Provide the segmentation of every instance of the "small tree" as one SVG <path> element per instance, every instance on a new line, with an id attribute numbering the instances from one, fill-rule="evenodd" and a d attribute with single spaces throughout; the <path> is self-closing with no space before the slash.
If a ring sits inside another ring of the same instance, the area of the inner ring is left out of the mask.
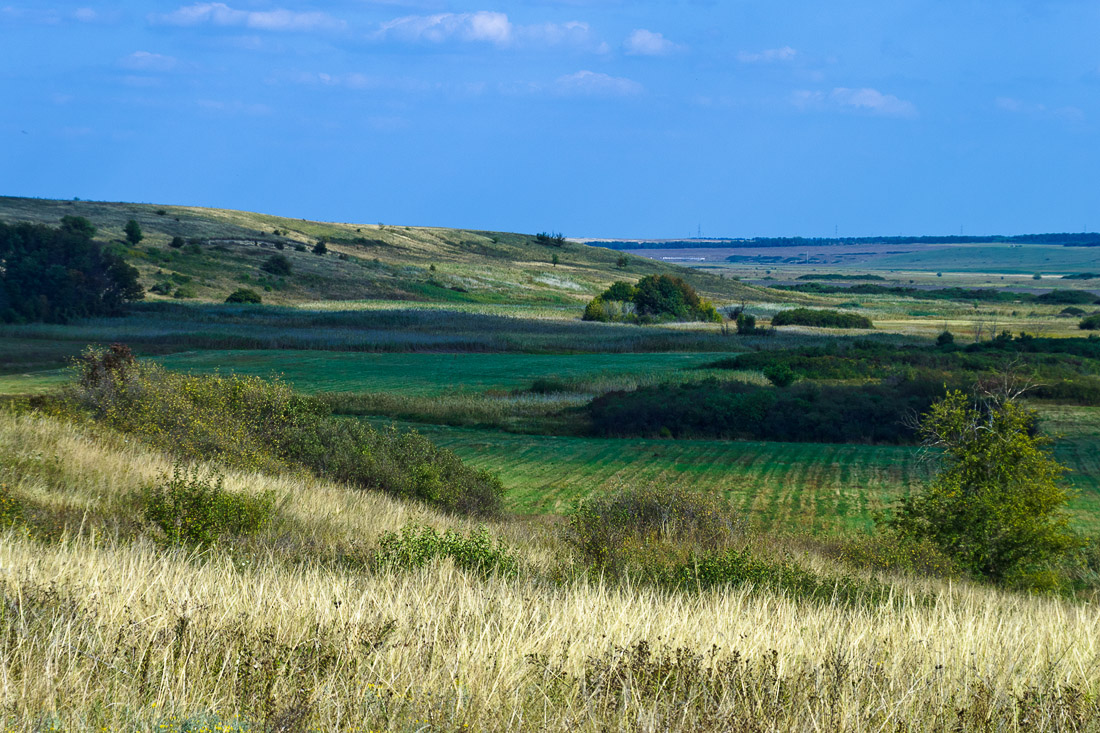
<path id="1" fill-rule="evenodd" d="M 554 252 L 551 259 L 552 265 L 556 267 L 560 262 L 560 259 L 558 254 Z"/>
<path id="2" fill-rule="evenodd" d="M 266 259 L 264 263 L 260 265 L 260 269 L 273 275 L 280 276 L 287 276 L 291 274 L 292 270 L 291 264 L 289 260 L 285 255 L 279 254 L 275 254 Z"/>
<path id="3" fill-rule="evenodd" d="M 975 574 L 1000 582 L 1023 579 L 1052 564 L 1080 543 L 1069 527 L 1065 507 L 1073 493 L 1059 482 L 1066 469 L 1054 460 L 1046 448 L 1050 441 L 1035 431 L 1036 415 L 1014 401 L 1019 392 L 1005 388 L 976 400 L 959 391 L 950 392 L 923 417 L 919 427 L 926 446 L 942 449 L 943 467 L 926 490 L 902 500 L 887 525 L 903 536 L 927 540 Z"/>
<path id="4" fill-rule="evenodd" d="M 138 244 L 144 237 L 139 223 L 135 219 L 131 219 L 125 224 L 124 231 L 128 242 L 134 245 Z"/>
<path id="5" fill-rule="evenodd" d="M 324 239 L 319 239 L 313 249 L 313 253 L 317 255 L 323 255 L 327 254 L 328 250 L 327 246 Z"/>

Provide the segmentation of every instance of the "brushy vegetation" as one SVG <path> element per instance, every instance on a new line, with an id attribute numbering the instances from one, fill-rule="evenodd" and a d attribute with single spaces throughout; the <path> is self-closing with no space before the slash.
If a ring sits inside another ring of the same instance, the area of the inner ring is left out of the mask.
<path id="1" fill-rule="evenodd" d="M 378 571 L 409 570 L 422 568 L 432 562 L 445 558 L 453 562 L 457 568 L 487 575 L 516 576 L 521 571 L 521 561 L 515 552 L 500 539 L 494 539 L 487 528 L 479 527 L 464 535 L 454 530 L 447 530 L 441 533 L 429 526 L 411 524 L 405 526 L 398 532 L 385 532 L 378 538 L 378 546 L 372 558 L 373 567 Z"/>
<path id="2" fill-rule="evenodd" d="M 869 318 L 856 314 L 824 309 L 795 308 L 781 311 L 772 317 L 772 327 L 791 325 L 809 326 L 823 328 L 847 328 L 870 329 L 874 326 Z"/>
<path id="3" fill-rule="evenodd" d="M 177 462 L 170 475 L 161 476 L 141 493 L 141 504 L 144 518 L 160 528 L 166 541 L 172 544 L 185 544 L 203 547 L 209 546 L 226 536 L 246 536 L 256 533 L 269 521 L 275 510 L 274 497 L 269 493 L 256 497 L 228 492 L 224 487 L 223 477 L 216 473 L 206 475 L 197 465 L 188 469 Z"/>
<path id="4" fill-rule="evenodd" d="M 650 323 L 664 321 L 689 321 L 720 322 L 721 318 L 713 304 L 700 297 L 694 289 L 681 278 L 670 275 L 650 275 L 642 278 L 636 285 L 617 280 L 602 293 L 588 303 L 583 314 L 583 321 L 616 321 L 638 323 Z"/>
<path id="5" fill-rule="evenodd" d="M 418 499 L 454 511 L 493 515 L 500 510 L 502 488 L 498 478 L 466 467 L 452 452 L 440 450 L 415 431 L 376 430 L 363 422 L 332 417 L 322 401 L 297 394 L 283 383 L 250 377 L 192 376 L 167 372 L 154 364 L 136 362 L 126 347 L 117 344 L 108 350 L 89 350 L 79 363 L 79 377 L 67 393 L 69 403 L 110 427 L 139 437 L 180 457 L 218 461 L 234 467 L 275 471 L 299 468 L 362 488 L 377 489 L 401 496 Z"/>
<path id="6" fill-rule="evenodd" d="M 827 385 L 805 382 L 779 389 L 710 378 L 699 382 L 642 387 L 632 392 L 612 392 L 592 400 L 587 409 L 595 434 L 607 436 L 672 437 L 676 438 L 705 437 L 798 442 L 909 443 L 916 439 L 910 418 L 927 410 L 943 390 L 943 382 L 932 379 L 916 379 L 869 385 Z"/>
<path id="7" fill-rule="evenodd" d="M 1093 314 L 1082 319 L 1079 324 L 1079 328 L 1082 330 L 1100 330 L 1100 314 Z"/>
<path id="8" fill-rule="evenodd" d="M 1100 338 L 1039 338 L 1026 334 L 1016 336 L 1003 332 L 990 340 L 959 347 L 949 332 L 937 340 L 937 348 L 921 345 L 896 346 L 863 340 L 817 347 L 750 352 L 703 365 L 704 369 L 760 370 L 787 368 L 802 379 L 823 380 L 913 379 L 933 380 L 957 388 L 971 388 L 975 382 L 1001 374 L 1010 369 L 1029 372 L 1035 383 L 1029 393 L 1032 397 L 1086 405 L 1100 405 Z"/>

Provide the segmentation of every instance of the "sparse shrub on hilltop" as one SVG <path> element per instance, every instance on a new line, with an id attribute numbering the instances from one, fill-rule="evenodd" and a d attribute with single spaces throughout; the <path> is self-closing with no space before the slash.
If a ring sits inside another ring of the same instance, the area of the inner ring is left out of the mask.
<path id="1" fill-rule="evenodd" d="M 850 328 L 869 329 L 873 328 L 873 324 L 867 317 L 855 314 L 826 309 L 819 310 L 803 308 L 795 308 L 777 313 L 772 319 L 772 326 L 799 325 L 826 328 Z"/>
<path id="2" fill-rule="evenodd" d="M 471 469 L 450 451 L 442 450 L 415 431 L 377 430 L 360 420 L 335 418 L 321 400 L 296 394 L 286 383 L 254 377 L 194 376 L 169 372 L 154 364 L 138 362 L 124 345 L 114 345 L 108 350 L 88 350 L 80 360 L 78 378 L 67 390 L 69 404 L 117 430 L 137 436 L 182 458 L 217 460 L 230 466 L 276 472 L 299 467 L 333 480 L 426 502 L 455 512 L 488 515 L 500 512 L 503 490 L 500 480 L 488 473 Z"/>

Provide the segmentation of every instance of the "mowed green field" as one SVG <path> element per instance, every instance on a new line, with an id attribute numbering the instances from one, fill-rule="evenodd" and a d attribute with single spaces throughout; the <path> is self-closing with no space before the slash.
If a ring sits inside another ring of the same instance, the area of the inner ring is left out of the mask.
<path id="1" fill-rule="evenodd" d="M 874 513 L 929 480 L 936 470 L 935 458 L 913 447 L 830 444 L 580 438 L 505 434 L 489 430 L 417 425 L 413 426 L 476 467 L 498 472 L 507 488 L 510 510 L 520 513 L 566 513 L 586 496 L 620 487 L 651 485 L 675 485 L 722 494 L 762 528 L 796 531 L 825 532 L 870 528 Z M 1081 493 L 1072 505 L 1076 520 L 1083 528 L 1100 529 L 1100 440 L 1090 434 L 1100 417 L 1096 409 L 1070 418 L 1082 426 L 1081 432 L 1056 443 L 1054 456 L 1071 470 L 1067 480 Z M 1058 408 L 1063 412 L 1082 413 L 1086 408 Z"/>
<path id="2" fill-rule="evenodd" d="M 198 373 L 220 372 L 264 376 L 280 375 L 299 390 L 306 392 L 384 392 L 420 396 L 448 395 L 458 391 L 480 392 L 490 390 L 509 391 L 527 389 L 536 378 L 568 379 L 645 375 L 668 375 L 722 358 L 726 354 L 704 353 L 611 354 L 584 354 L 550 355 L 545 354 L 409 353 L 402 354 L 283 351 L 208 351 L 171 355 L 156 359 L 168 369 Z"/>

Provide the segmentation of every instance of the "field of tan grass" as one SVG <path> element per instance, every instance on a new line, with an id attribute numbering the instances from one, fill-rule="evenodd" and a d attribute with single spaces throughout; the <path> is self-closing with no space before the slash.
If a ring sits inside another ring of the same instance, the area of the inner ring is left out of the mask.
<path id="1" fill-rule="evenodd" d="M 561 550 L 549 525 L 504 520 L 489 526 L 534 571 L 511 578 L 465 572 L 446 560 L 412 571 L 373 569 L 348 561 L 385 531 L 413 522 L 467 531 L 470 523 L 395 500 L 308 477 L 226 473 L 226 487 L 233 492 L 275 492 L 280 517 L 258 537 L 198 551 L 169 548 L 127 528 L 128 497 L 172 468 L 169 459 L 114 435 L 40 416 L 0 412 L 0 480 L 10 493 L 69 519 L 50 536 L 10 527 L 0 537 L 0 715 L 11 730 L 643 730 L 1095 730 L 1100 721 L 1100 621 L 1095 605 L 998 591 L 968 584 L 892 577 L 893 598 L 876 604 L 810 603 L 748 586 L 690 593 L 545 572 L 559 562 Z M 801 562 L 824 569 L 829 561 L 809 555 Z"/>

